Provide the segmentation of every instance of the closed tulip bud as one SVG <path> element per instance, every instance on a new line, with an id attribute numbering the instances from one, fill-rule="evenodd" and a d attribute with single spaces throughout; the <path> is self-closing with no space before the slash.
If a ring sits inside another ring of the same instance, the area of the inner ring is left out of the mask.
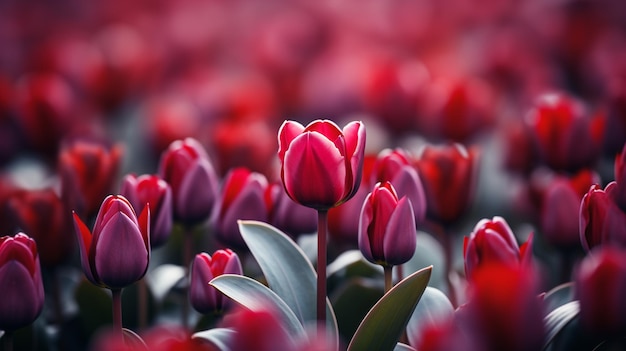
<path id="1" fill-rule="evenodd" d="M 365 128 L 361 122 L 351 122 L 342 130 L 334 122 L 327 120 L 316 120 L 305 127 L 295 121 L 285 121 L 280 128 L 278 137 L 279 147 L 278 155 L 282 164 L 281 171 L 281 177 L 287 194 L 297 203 L 319 210 L 327 210 L 340 204 L 353 197 L 360 185 L 363 165 L 365 142 Z"/>
<path id="2" fill-rule="evenodd" d="M 410 199 L 414 212 L 416 225 L 419 225 L 424 221 L 426 213 L 426 199 L 423 186 L 420 178 L 416 170 L 411 164 L 409 156 L 401 149 L 386 149 L 379 153 L 374 169 L 375 182 L 382 182 L 387 181 L 391 182 L 399 197 L 406 196 Z"/>
<path id="3" fill-rule="evenodd" d="M 464 242 L 464 249 L 465 269 L 468 280 L 473 280 L 476 271 L 481 267 L 496 264 L 502 264 L 515 267 L 520 265 L 520 263 L 530 261 L 531 255 L 532 237 L 520 248 L 512 231 L 506 221 L 501 217 L 496 216 L 492 219 L 483 219 L 477 223 L 469 237 L 465 237 Z"/>
<path id="4" fill-rule="evenodd" d="M 35 241 L 23 233 L 18 233 L 13 237 L 5 236 L 0 238 L 0 284 L 1 288 L 0 293 L 0 330 L 12 331 L 31 324 L 38 317 L 42 310 L 44 301 L 44 293 L 38 253 Z"/>
<path id="5" fill-rule="evenodd" d="M 270 190 L 273 204 L 271 212 L 271 223 L 279 229 L 295 237 L 301 234 L 310 233 L 314 233 L 317 228 L 317 214 L 315 210 L 296 203 L 286 194 L 284 187 L 280 184 L 272 184 Z"/>
<path id="6" fill-rule="evenodd" d="M 475 183 L 477 168 L 477 151 L 473 149 L 467 150 L 462 144 L 451 144 L 444 146 L 426 146 L 415 163 L 424 188 L 427 202 L 427 217 L 434 221 L 447 222 L 457 220 L 466 210 L 472 201 L 475 190 Z"/>
<path id="7" fill-rule="evenodd" d="M 581 323 L 586 330 L 594 334 L 607 337 L 611 335 L 623 335 L 626 331 L 626 301 L 623 297 L 626 293 L 626 256 L 623 250 L 612 247 L 607 247 L 594 250 L 582 261 L 575 274 L 575 291 L 580 304 L 580 313 Z"/>
<path id="8" fill-rule="evenodd" d="M 175 219 L 186 225 L 196 225 L 206 220 L 210 217 L 216 197 L 218 178 L 206 152 L 202 146 L 197 140 L 190 138 L 183 140 L 178 140 L 172 143 L 162 154 L 159 166 L 159 174 L 172 188 Z"/>
<path id="9" fill-rule="evenodd" d="M 622 212 L 614 201 L 617 183 L 613 181 L 606 186 L 604 190 L 599 185 L 593 185 L 582 199 L 580 207 L 579 226 L 580 237 L 583 248 L 588 251 L 596 246 L 603 245 L 613 245 L 626 247 L 626 214 Z"/>
<path id="10" fill-rule="evenodd" d="M 169 237 L 172 230 L 173 222 L 172 191 L 168 183 L 156 175 L 142 175 L 137 178 L 134 174 L 130 174 L 123 178 L 120 194 L 128 199 L 134 208 L 139 209 L 149 205 L 151 213 L 150 218 L 150 242 L 152 247 L 157 247 L 165 243 Z"/>
<path id="11" fill-rule="evenodd" d="M 150 258 L 149 213 L 149 207 L 146 206 L 138 219 L 130 202 L 121 195 L 109 195 L 103 202 L 95 222 L 92 233 L 74 212 L 74 222 L 75 230 L 79 243 L 83 272 L 90 282 L 96 285 L 112 289 L 120 289 L 129 285 L 142 278 L 147 270 Z"/>
<path id="12" fill-rule="evenodd" d="M 269 219 L 269 214 L 271 206 L 271 198 L 268 187 L 268 181 L 262 174 L 251 171 L 245 168 L 237 168 L 230 171 L 225 177 L 221 192 L 221 196 L 216 206 L 216 210 L 215 215 L 212 219 L 213 227 L 217 237 L 222 243 L 238 248 L 245 248 L 246 246 L 239 231 L 237 221 L 240 220 L 255 220 L 267 222 Z"/>
<path id="13" fill-rule="evenodd" d="M 238 255 L 228 248 L 224 250 L 218 250 L 211 256 L 206 253 L 201 253 L 196 255 L 191 268 L 190 277 L 189 299 L 194 309 L 201 313 L 220 312 L 228 308 L 230 300 L 208 283 L 214 278 L 224 274 L 243 274 L 242 267 Z"/>
<path id="14" fill-rule="evenodd" d="M 360 217 L 359 234 L 358 240 L 359 248 L 363 255 L 368 261 L 385 266 L 399 265 L 405 263 L 413 256 L 416 246 L 416 231 L 412 205 L 408 197 L 399 198 L 390 182 L 378 183 L 364 201 Z"/>

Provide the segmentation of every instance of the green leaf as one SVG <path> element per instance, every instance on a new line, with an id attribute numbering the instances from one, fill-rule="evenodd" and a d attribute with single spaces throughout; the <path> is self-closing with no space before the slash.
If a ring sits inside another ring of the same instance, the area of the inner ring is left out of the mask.
<path id="1" fill-rule="evenodd" d="M 407 334 L 410 345 L 417 345 L 421 339 L 424 330 L 430 326 L 453 317 L 454 312 L 454 308 L 445 294 L 436 288 L 427 287 L 423 294 L 419 303 L 415 309 L 407 325 Z"/>
<path id="2" fill-rule="evenodd" d="M 163 264 L 148 273 L 144 278 L 155 300 L 159 303 L 161 303 L 168 293 L 185 278 L 186 270 L 184 267 L 172 264 Z"/>
<path id="3" fill-rule="evenodd" d="M 146 344 L 142 338 L 132 330 L 123 327 L 122 331 L 123 333 L 124 343 L 128 346 L 133 350 L 148 350 L 148 348 Z"/>
<path id="4" fill-rule="evenodd" d="M 416 351 L 414 348 L 408 345 L 401 343 L 397 343 L 393 351 Z"/>
<path id="5" fill-rule="evenodd" d="M 304 330 L 303 326 L 289 307 L 278 295 L 264 285 L 246 276 L 229 274 L 224 274 L 213 279 L 209 284 L 213 286 L 224 294 L 238 303 L 254 311 L 263 310 L 269 307 L 278 314 L 291 336 L 299 336 L 304 335 Z"/>
<path id="6" fill-rule="evenodd" d="M 544 318 L 544 322 L 546 329 L 546 336 L 544 345 L 544 349 L 546 349 L 558 333 L 579 314 L 580 308 L 579 301 L 571 301 L 557 308 L 551 312 Z"/>
<path id="7" fill-rule="evenodd" d="M 249 249 L 261 268 L 269 286 L 290 308 L 303 325 L 316 321 L 316 299 L 317 273 L 310 262 L 300 248 L 285 234 L 271 225 L 259 221 L 241 220 L 238 223 L 241 234 Z M 337 330 L 337 323 L 329 301 L 327 299 L 327 326 L 332 327 L 335 334 Z"/>
<path id="8" fill-rule="evenodd" d="M 382 277 L 379 279 L 353 277 L 344 282 L 332 295 L 332 300 L 338 323 L 339 333 L 343 340 L 350 340 L 353 336 L 361 322 L 368 312 L 380 299 L 384 294 L 384 285 Z"/>
<path id="9" fill-rule="evenodd" d="M 221 351 L 229 351 L 229 345 L 232 339 L 235 334 L 234 330 L 227 328 L 216 328 L 194 333 L 191 338 L 203 339 L 205 341 L 210 343 L 216 347 Z"/>
<path id="10" fill-rule="evenodd" d="M 372 308 L 361 323 L 350 343 L 347 351 L 375 350 L 384 351 L 393 351 L 409 320 L 415 308 L 427 286 L 432 270 L 432 265 L 414 273 L 409 276 L 400 282 L 387 292 Z"/>
<path id="11" fill-rule="evenodd" d="M 571 302 L 574 298 L 574 286 L 573 282 L 569 282 L 557 286 L 552 289 L 546 293 L 543 299 L 545 306 L 546 314 L 548 314 L 557 308 L 569 302 Z"/>

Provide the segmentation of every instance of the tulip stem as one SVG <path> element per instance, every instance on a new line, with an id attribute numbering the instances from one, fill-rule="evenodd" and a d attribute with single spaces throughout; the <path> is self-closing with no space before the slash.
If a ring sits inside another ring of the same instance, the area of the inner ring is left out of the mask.
<path id="1" fill-rule="evenodd" d="M 183 266 L 185 269 L 185 277 L 189 277 L 189 266 L 192 260 L 193 231 L 193 227 L 186 227 L 185 230 L 183 240 Z M 182 302 L 181 317 L 181 323 L 185 330 L 188 326 L 189 306 L 188 296 L 189 281 L 185 285 L 185 295 Z"/>
<path id="2" fill-rule="evenodd" d="M 327 210 L 318 210 L 318 241 L 317 274 L 317 320 L 321 330 L 325 331 L 326 321 L 326 273 L 327 251 L 327 236 L 328 214 Z"/>
<path id="3" fill-rule="evenodd" d="M 384 265 L 383 267 L 384 273 L 385 293 L 387 293 L 392 287 L 392 272 L 393 266 L 389 265 Z"/>
<path id="4" fill-rule="evenodd" d="M 7 351 L 13 351 L 13 332 L 9 331 L 6 331 L 3 337 L 4 350 Z"/>
<path id="5" fill-rule="evenodd" d="M 139 317 L 138 315 L 139 321 L 138 319 L 139 329 L 141 330 L 145 329 L 147 325 L 147 309 L 148 300 L 147 287 L 146 283 L 145 278 L 140 279 L 138 283 L 138 311 Z"/>
<path id="6" fill-rule="evenodd" d="M 122 290 L 121 288 L 119 289 L 111 289 L 112 294 L 113 322 L 115 330 L 119 332 L 120 336 L 123 336 L 122 331 L 122 302 L 121 298 Z"/>

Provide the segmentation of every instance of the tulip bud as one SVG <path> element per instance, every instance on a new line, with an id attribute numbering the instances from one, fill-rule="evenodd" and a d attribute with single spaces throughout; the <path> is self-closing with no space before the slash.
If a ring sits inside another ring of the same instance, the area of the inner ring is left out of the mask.
<path id="1" fill-rule="evenodd" d="M 139 209 L 149 205 L 151 213 L 150 220 L 150 241 L 152 248 L 157 247 L 165 243 L 171 234 L 173 223 L 172 190 L 169 184 L 156 175 L 144 175 L 137 177 L 133 174 L 129 174 L 123 180 L 120 193 L 127 198 L 134 208 Z"/>
<path id="2" fill-rule="evenodd" d="M 42 310 L 44 301 L 44 293 L 38 253 L 35 241 L 21 232 L 12 237 L 6 236 L 0 238 L 0 284 L 1 288 L 0 293 L 0 330 L 12 331 L 31 324 L 38 317 Z"/>
<path id="3" fill-rule="evenodd" d="M 252 172 L 245 168 L 237 168 L 230 171 L 225 177 L 221 192 L 221 197 L 216 205 L 216 210 L 215 215 L 212 219 L 213 226 L 217 237 L 220 241 L 233 247 L 242 248 L 246 247 L 245 243 L 239 231 L 237 220 L 255 220 L 267 222 L 269 219 L 269 214 L 271 206 L 271 200 L 269 192 L 267 179 L 260 173 Z"/>
<path id="4" fill-rule="evenodd" d="M 305 127 L 295 121 L 285 121 L 279 131 L 279 148 L 278 155 L 282 165 L 281 170 L 281 176 L 287 194 L 297 203 L 319 210 L 327 210 L 344 202 L 353 197 L 360 185 L 363 165 L 365 142 L 365 130 L 362 122 L 351 122 L 341 130 L 334 122 L 327 120 L 316 120 Z"/>
<path id="5" fill-rule="evenodd" d="M 626 301 L 623 297 L 626 293 L 626 256 L 623 250 L 612 247 L 607 247 L 594 250 L 586 256 L 579 266 L 575 275 L 575 291 L 580 303 L 580 317 L 582 326 L 591 333 L 604 336 L 615 335 L 623 335 L 626 331 Z"/>
<path id="6" fill-rule="evenodd" d="M 204 314 L 216 311 L 222 311 L 229 307 L 229 299 L 224 296 L 212 286 L 208 284 L 214 278 L 224 274 L 243 274 L 242 267 L 238 255 L 229 249 L 224 250 L 218 250 L 211 256 L 206 253 L 201 253 L 196 255 L 191 268 L 190 279 L 189 298 L 192 306 L 199 312 Z"/>
<path id="7" fill-rule="evenodd" d="M 194 225 L 204 221 L 209 218 L 215 201 L 218 178 L 205 150 L 199 142 L 191 138 L 186 139 L 173 142 L 161 156 L 159 167 L 159 174 L 165 181 L 169 183 L 172 189 L 174 204 L 174 215 L 175 219 L 187 225 Z"/>
<path id="8" fill-rule="evenodd" d="M 582 199 L 580 207 L 579 226 L 580 238 L 583 248 L 588 251 L 601 244 L 615 245 L 625 247 L 626 245 L 626 214 L 615 204 L 614 199 L 615 190 L 617 185 L 616 182 L 610 182 L 603 191 L 598 185 L 593 185 Z"/>
<path id="9" fill-rule="evenodd" d="M 416 166 L 424 187 L 427 203 L 427 217 L 433 220 L 448 222 L 458 219 L 469 206 L 473 198 L 475 187 L 477 152 L 473 149 L 467 150 L 462 144 L 452 144 L 438 147 L 426 146 L 416 161 Z"/>
<path id="10" fill-rule="evenodd" d="M 472 280 L 476 271 L 481 267 L 497 263 L 516 267 L 522 262 L 528 262 L 532 254 L 530 248 L 532 244 L 532 237 L 520 248 L 512 231 L 506 221 L 501 217 L 496 216 L 491 220 L 483 219 L 477 223 L 469 237 L 465 237 L 464 242 L 464 249 L 465 269 L 468 280 Z"/>
<path id="11" fill-rule="evenodd" d="M 399 265 L 405 263 L 413 256 L 416 246 L 416 231 L 412 205 L 409 199 L 405 197 L 399 199 L 391 183 L 386 182 L 376 184 L 373 191 L 366 197 L 361 211 L 358 242 L 360 251 L 368 261 L 385 266 Z"/>
<path id="12" fill-rule="evenodd" d="M 94 225 L 92 233 L 74 212 L 74 222 L 75 230 L 79 243 L 83 272 L 90 282 L 99 286 L 114 289 L 119 289 L 129 285 L 142 278 L 147 271 L 150 257 L 149 219 L 150 215 L 149 207 L 146 205 L 138 219 L 130 202 L 121 195 L 109 195 L 103 202 Z"/>

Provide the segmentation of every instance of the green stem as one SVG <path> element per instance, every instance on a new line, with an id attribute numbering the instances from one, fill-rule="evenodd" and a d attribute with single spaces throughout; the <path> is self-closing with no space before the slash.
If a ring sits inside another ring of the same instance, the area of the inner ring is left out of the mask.
<path id="1" fill-rule="evenodd" d="M 188 277 L 189 273 L 189 266 L 192 260 L 193 231 L 193 229 L 189 227 L 186 227 L 184 232 L 183 243 L 183 266 L 185 269 L 185 277 Z M 184 328 L 188 327 L 189 306 L 188 297 L 188 289 L 189 281 L 185 286 L 184 297 L 182 302 L 181 317 L 181 323 Z"/>
<path id="2" fill-rule="evenodd" d="M 11 331 L 5 331 L 5 333 L 3 337 L 4 350 L 7 351 L 13 351 L 13 332 Z"/>
<path id="3" fill-rule="evenodd" d="M 317 320 L 321 330 L 325 331 L 326 321 L 326 273 L 327 251 L 327 236 L 328 214 L 327 210 L 318 210 L 318 230 L 317 275 Z"/>
<path id="4" fill-rule="evenodd" d="M 138 309 L 139 319 L 138 321 L 139 325 L 139 329 L 141 330 L 145 329 L 147 325 L 148 313 L 148 301 L 147 287 L 146 283 L 145 278 L 140 279 L 138 283 Z"/>
<path id="5" fill-rule="evenodd" d="M 113 321 L 114 329 L 118 332 L 121 337 L 123 337 L 122 328 L 122 302 L 121 298 L 122 292 L 122 288 L 118 289 L 111 289 L 112 295 L 112 309 Z"/>
<path id="6" fill-rule="evenodd" d="M 386 293 L 392 288 L 392 272 L 393 266 L 389 265 L 385 265 L 383 266 L 384 272 L 385 294 Z"/>

